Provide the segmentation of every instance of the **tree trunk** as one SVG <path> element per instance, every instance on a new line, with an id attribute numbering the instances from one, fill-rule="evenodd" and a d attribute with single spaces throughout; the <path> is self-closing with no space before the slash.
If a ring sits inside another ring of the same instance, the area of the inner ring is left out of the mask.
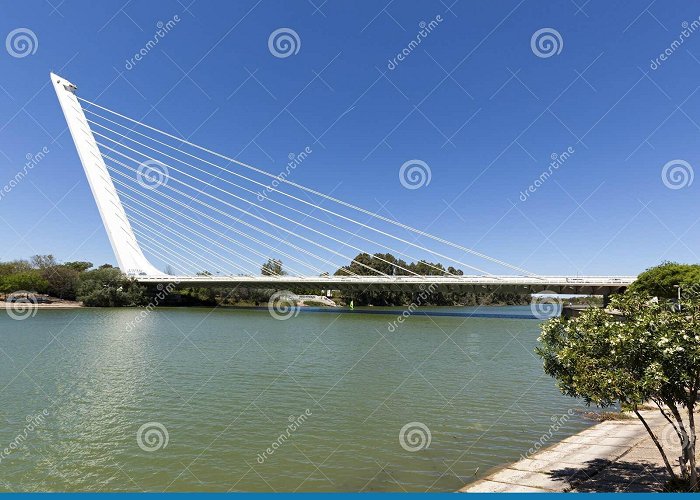
<path id="1" fill-rule="evenodd" d="M 700 490 L 700 484 L 698 480 L 698 471 L 696 463 L 696 435 L 693 411 L 689 410 L 690 441 L 689 445 L 690 455 L 690 484 L 692 492 Z"/>
<path id="2" fill-rule="evenodd" d="M 661 455 L 667 470 L 670 475 L 673 479 L 677 480 L 678 478 L 670 463 L 664 450 L 654 433 L 645 420 L 641 415 L 637 409 L 635 404 L 634 412 L 642 423 L 659 451 Z"/>
<path id="3" fill-rule="evenodd" d="M 691 396 L 692 403 L 688 405 L 688 413 L 690 433 L 688 446 L 690 455 L 689 459 L 690 467 L 690 491 L 696 491 L 700 490 L 700 484 L 698 480 L 698 471 L 696 463 L 696 432 L 694 414 L 694 402 L 695 396 Z"/>
<path id="4" fill-rule="evenodd" d="M 682 442 L 682 436 L 680 431 L 676 425 L 676 424 L 671 418 L 658 401 L 652 398 L 652 401 L 656 404 L 664 418 L 667 420 L 674 430 L 680 441 Z"/>
<path id="5" fill-rule="evenodd" d="M 669 408 L 677 422 L 680 433 L 682 454 L 679 460 L 679 463 L 681 467 L 681 474 L 684 479 L 688 479 L 692 471 L 688 471 L 688 463 L 690 460 L 690 438 L 683 422 L 682 416 L 675 405 L 670 403 Z"/>

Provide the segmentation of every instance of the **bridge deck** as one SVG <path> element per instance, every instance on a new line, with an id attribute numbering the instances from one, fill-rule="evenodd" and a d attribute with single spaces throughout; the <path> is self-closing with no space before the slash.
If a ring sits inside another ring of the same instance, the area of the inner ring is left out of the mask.
<path id="1" fill-rule="evenodd" d="M 369 288 L 384 290 L 421 290 L 430 289 L 434 291 L 451 290 L 461 290 L 476 291 L 493 290 L 529 293 L 538 293 L 548 291 L 561 294 L 606 294 L 624 291 L 636 278 L 635 276 L 451 276 L 276 276 L 218 276 L 134 276 L 137 281 L 144 284 L 157 284 L 174 283 L 179 287 L 199 287 L 222 286 L 271 289 L 304 288 L 351 290 L 361 290 Z"/>

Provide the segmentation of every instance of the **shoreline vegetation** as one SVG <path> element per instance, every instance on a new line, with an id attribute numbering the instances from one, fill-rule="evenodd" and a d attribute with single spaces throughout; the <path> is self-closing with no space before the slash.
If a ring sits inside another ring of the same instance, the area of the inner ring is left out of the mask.
<path id="1" fill-rule="evenodd" d="M 645 429 L 658 467 L 666 476 L 665 484 L 659 485 L 669 491 L 700 492 L 700 473 L 698 466 L 696 419 L 700 401 L 700 265 L 687 265 L 667 262 L 647 270 L 638 277 L 624 293 L 613 297 L 608 308 L 588 308 L 575 317 L 556 317 L 542 323 L 536 353 L 542 359 L 544 372 L 554 378 L 562 393 L 600 408 L 619 407 L 637 416 L 639 429 Z M 654 420 L 662 422 L 666 427 L 661 431 L 652 424 Z"/>
<path id="2" fill-rule="evenodd" d="M 160 306 L 188 307 L 199 306 L 258 306 L 266 304 L 277 290 L 218 286 L 204 287 L 160 288 L 142 285 L 108 263 L 95 268 L 93 263 L 85 261 L 58 262 L 53 255 L 33 255 L 29 260 L 0 262 L 0 298 L 8 303 L 30 300 L 41 308 L 90 307 L 127 307 Z M 530 293 L 432 291 L 421 293 L 420 302 L 409 292 L 368 290 L 349 294 L 334 291 L 333 300 L 337 306 L 347 306 L 352 302 L 356 306 L 475 306 L 528 305 L 531 301 Z M 408 263 L 389 254 L 375 254 L 359 253 L 351 263 L 336 270 L 333 274 L 338 276 L 383 274 L 390 275 L 464 275 L 461 270 L 426 261 Z M 261 265 L 260 274 L 270 276 L 286 275 L 282 262 L 277 259 L 269 259 Z M 325 291 L 313 289 L 295 289 L 294 293 L 300 295 L 322 295 Z M 326 302 L 312 302 L 307 300 L 305 306 L 333 307 Z M 571 300 L 580 303 L 590 303 L 594 298 Z M 199 275 L 213 275 L 208 270 L 202 270 Z M 166 274 L 173 274 L 170 269 L 166 269 Z"/>

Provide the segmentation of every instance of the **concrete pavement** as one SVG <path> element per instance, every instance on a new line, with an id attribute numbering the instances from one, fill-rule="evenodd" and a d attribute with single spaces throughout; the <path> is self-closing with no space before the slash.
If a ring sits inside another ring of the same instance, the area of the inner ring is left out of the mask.
<path id="1" fill-rule="evenodd" d="M 631 419 L 605 421 L 497 471 L 482 479 L 465 486 L 460 492 L 650 492 L 661 491 L 669 478 L 658 451 L 639 420 L 633 414 Z M 640 412 L 662 442 L 672 440 L 674 436 L 670 426 L 658 411 L 651 410 Z M 670 462 L 674 462 L 678 454 L 675 450 L 669 453 L 666 447 Z"/>

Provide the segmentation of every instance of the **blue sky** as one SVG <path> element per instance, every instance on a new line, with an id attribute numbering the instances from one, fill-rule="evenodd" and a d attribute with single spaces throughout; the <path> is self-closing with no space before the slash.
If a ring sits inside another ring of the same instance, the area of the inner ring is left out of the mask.
<path id="1" fill-rule="evenodd" d="M 283 170 L 290 152 L 314 150 L 290 179 L 540 274 L 634 274 L 663 260 L 699 262 L 698 181 L 662 179 L 662 171 L 669 161 L 691 175 L 699 164 L 700 112 L 700 28 L 682 24 L 699 20 L 700 10 L 685 2 L 536 1 L 490 2 L 334 2 L 310 1 L 152 2 L 37 0 L 4 4 L 0 24 L 0 42 L 18 28 L 30 29 L 36 39 L 32 51 L 15 58 L 5 44 L 0 50 L 0 186 L 8 183 L 23 166 L 27 154 L 49 149 L 46 157 L 0 199 L 1 260 L 51 252 L 62 260 L 115 261 L 48 76 L 50 69 L 78 84 L 80 96 L 275 174 Z M 294 29 L 300 40 L 297 54 L 275 58 L 267 45 L 270 34 L 280 28 Z M 431 170 L 430 184 L 406 190 L 398 178 L 402 164 L 421 159 Z M 540 58 L 530 43 L 534 33 L 544 28 L 557 31 L 559 51 Z M 158 24 L 176 17 L 180 20 L 145 57 L 127 70 L 127 61 L 155 36 Z M 552 156 L 570 148 L 574 153 L 523 201 L 521 194 L 547 169 Z M 420 34 L 420 23 L 438 18 L 443 20 L 391 70 L 389 62 Z M 476 265 L 482 262 L 452 249 L 450 255 Z M 651 62 L 669 48 L 670 55 L 658 65 Z"/>

